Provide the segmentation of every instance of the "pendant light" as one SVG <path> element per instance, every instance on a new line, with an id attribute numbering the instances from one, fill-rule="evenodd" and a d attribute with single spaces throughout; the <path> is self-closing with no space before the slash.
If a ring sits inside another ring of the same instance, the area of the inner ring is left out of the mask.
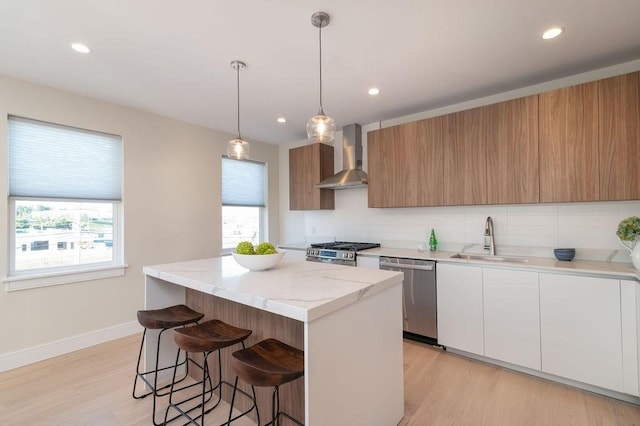
<path id="1" fill-rule="evenodd" d="M 236 70 L 237 78 L 237 137 L 234 139 L 228 142 L 227 149 L 227 155 L 231 158 L 239 160 L 245 160 L 249 158 L 249 143 L 242 139 L 240 132 L 240 92 L 239 73 L 246 68 L 246 63 L 237 60 L 231 61 L 231 67 Z"/>
<path id="2" fill-rule="evenodd" d="M 322 32 L 322 28 L 327 26 L 330 22 L 330 18 L 328 14 L 324 12 L 317 12 L 312 15 L 311 20 L 312 24 L 319 29 L 319 36 L 320 80 L 319 90 L 320 96 L 320 106 L 318 114 L 310 119 L 307 124 L 307 133 L 309 141 L 323 143 L 330 143 L 334 141 L 335 135 L 335 122 L 333 118 L 325 115 L 322 104 Z"/>

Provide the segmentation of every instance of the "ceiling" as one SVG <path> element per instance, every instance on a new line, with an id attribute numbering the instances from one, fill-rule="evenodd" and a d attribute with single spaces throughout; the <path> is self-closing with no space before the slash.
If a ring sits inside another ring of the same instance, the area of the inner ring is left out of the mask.
<path id="1" fill-rule="evenodd" d="M 201 0 L 16 0 L 0 2 L 0 72 L 6 75 L 167 116 L 232 134 L 236 132 L 236 74 L 229 64 L 234 59 L 245 61 L 248 68 L 240 73 L 241 134 L 245 139 L 275 143 L 291 143 L 306 139 L 306 121 L 319 110 L 318 29 L 311 25 L 311 15 L 318 10 L 330 13 L 331 23 L 322 30 L 323 60 L 323 102 L 325 113 L 334 117 L 338 128 L 354 122 L 364 124 L 390 119 L 640 58 L 640 0 L 401 0 L 247 0 L 225 1 Z M 553 24 L 567 29 L 555 40 L 541 40 L 542 31 Z M 69 44 L 78 41 L 90 46 L 92 53 L 83 55 L 70 50 Z M 382 91 L 375 98 L 366 93 L 373 85 Z M 288 119 L 283 125 L 275 121 L 281 115 Z"/>

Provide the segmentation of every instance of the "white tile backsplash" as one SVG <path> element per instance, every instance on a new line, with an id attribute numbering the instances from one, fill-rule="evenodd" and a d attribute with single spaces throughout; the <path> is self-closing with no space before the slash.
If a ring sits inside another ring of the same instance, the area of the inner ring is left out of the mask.
<path id="1" fill-rule="evenodd" d="M 484 227 L 487 216 L 491 216 L 494 222 L 496 247 L 498 252 L 534 256 L 553 257 L 553 247 L 575 247 L 577 251 L 576 258 L 595 260 L 605 260 L 610 257 L 616 262 L 630 262 L 628 251 L 620 246 L 615 234 L 619 221 L 627 216 L 640 215 L 640 201 L 486 206 L 373 209 L 367 207 L 367 188 L 335 191 L 336 209 L 332 211 L 305 211 L 305 238 L 312 238 L 317 235 L 333 236 L 338 240 L 373 241 L 396 247 L 414 248 L 419 241 L 427 241 L 430 230 L 435 229 L 441 249 L 461 250 L 463 246 L 474 245 L 474 249 L 482 250 Z"/>

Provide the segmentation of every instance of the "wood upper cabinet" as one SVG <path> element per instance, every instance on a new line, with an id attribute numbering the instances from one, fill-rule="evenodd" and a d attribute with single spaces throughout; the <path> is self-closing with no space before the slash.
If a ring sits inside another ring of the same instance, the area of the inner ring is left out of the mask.
<path id="1" fill-rule="evenodd" d="M 540 202 L 560 202 L 591 201 L 600 200 L 598 160 L 598 82 L 592 82 L 539 94 L 539 110 Z"/>
<path id="2" fill-rule="evenodd" d="M 320 181 L 334 175 L 334 150 L 332 146 L 319 143 L 289 149 L 289 174 L 290 210 L 308 210 L 335 209 L 335 200 L 333 190 L 325 189 L 319 189 L 315 187 Z"/>
<path id="3" fill-rule="evenodd" d="M 434 206 L 442 205 L 443 197 L 443 153 L 442 116 L 369 132 L 367 136 L 368 178 L 368 207 L 401 207 Z"/>
<path id="4" fill-rule="evenodd" d="M 488 106 L 488 132 L 486 161 L 487 197 L 487 204 L 539 203 L 538 146 L 538 95 L 507 101 Z"/>
<path id="5" fill-rule="evenodd" d="M 628 74 L 424 120 L 369 132 L 368 137 L 369 207 L 404 207 L 450 205 L 514 204 L 525 203 L 599 201 L 640 199 L 640 75 L 640 71 Z"/>
<path id="6" fill-rule="evenodd" d="M 598 110 L 599 140 L 599 183 L 601 200 L 617 200 L 640 199 L 640 132 L 640 100 L 639 73 L 635 72 L 598 81 L 598 91 L 599 95 Z"/>
<path id="7" fill-rule="evenodd" d="M 470 205 L 487 203 L 487 176 L 486 171 L 487 163 L 486 158 L 490 107 L 481 107 L 444 116 L 444 126 L 445 130 L 444 139 L 444 205 Z"/>

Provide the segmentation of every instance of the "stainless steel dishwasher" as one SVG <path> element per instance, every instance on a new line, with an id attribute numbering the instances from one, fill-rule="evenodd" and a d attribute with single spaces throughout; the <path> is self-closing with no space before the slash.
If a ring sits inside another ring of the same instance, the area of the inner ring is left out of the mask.
<path id="1" fill-rule="evenodd" d="M 405 338 L 421 341 L 437 345 L 437 338 L 436 261 L 389 257 L 380 257 L 379 263 L 380 269 L 404 272 L 403 291 L 403 333 Z"/>

